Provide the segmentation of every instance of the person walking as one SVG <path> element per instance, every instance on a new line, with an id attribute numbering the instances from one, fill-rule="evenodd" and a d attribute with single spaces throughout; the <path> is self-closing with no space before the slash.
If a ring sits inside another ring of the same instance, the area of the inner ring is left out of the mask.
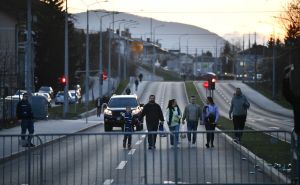
<path id="1" fill-rule="evenodd" d="M 142 120 L 144 116 L 146 116 L 146 120 L 147 130 L 150 132 L 156 132 L 158 129 L 159 121 L 164 122 L 164 117 L 160 106 L 158 105 L 160 104 L 155 103 L 155 95 L 150 95 L 149 98 L 149 102 L 144 106 L 142 111 L 139 117 L 139 120 Z M 148 135 L 148 142 L 149 148 L 147 149 L 154 149 L 156 148 L 155 143 L 156 145 L 156 139 L 157 135 L 156 133 L 152 133 Z"/>
<path id="2" fill-rule="evenodd" d="M 129 95 L 131 94 L 131 91 L 129 86 L 128 86 L 125 91 L 126 94 Z"/>
<path id="3" fill-rule="evenodd" d="M 240 88 L 236 88 L 236 91 L 231 101 L 231 104 L 229 112 L 229 118 L 232 119 L 233 119 L 234 130 L 239 132 L 235 132 L 235 137 L 234 142 L 238 143 L 241 141 L 242 133 L 243 135 L 242 131 L 244 130 L 247 114 L 247 109 L 251 108 L 250 107 L 250 104 L 247 99 L 242 93 L 241 89 Z"/>
<path id="4" fill-rule="evenodd" d="M 202 121 L 203 121 L 205 125 L 206 131 L 210 131 L 206 134 L 207 141 L 206 146 L 207 148 L 212 147 L 214 147 L 214 134 L 215 128 L 217 124 L 219 117 L 219 110 L 217 106 L 215 104 L 212 97 L 207 97 L 207 105 L 204 106 L 202 114 Z M 209 145 L 210 144 L 212 145 Z"/>
<path id="5" fill-rule="evenodd" d="M 98 117 L 100 117 L 101 113 L 102 99 L 103 98 L 98 97 L 96 101 L 97 116 Z"/>
<path id="6" fill-rule="evenodd" d="M 139 75 L 139 81 L 142 82 L 143 76 L 143 74 L 141 72 Z"/>
<path id="7" fill-rule="evenodd" d="M 179 138 L 179 133 L 178 135 L 179 129 L 181 116 L 181 112 L 179 106 L 177 105 L 177 101 L 175 99 L 169 100 L 167 110 L 165 114 L 165 117 L 167 121 L 169 128 L 170 131 L 174 133 L 170 134 L 170 142 L 171 146 L 174 146 L 174 144 L 178 144 Z M 175 142 L 174 143 L 174 138 L 177 141 Z"/>
<path id="8" fill-rule="evenodd" d="M 139 81 L 137 77 L 135 80 L 135 91 L 139 90 L 138 89 Z"/>
<path id="9" fill-rule="evenodd" d="M 191 143 L 191 131 L 197 131 L 198 123 L 199 120 L 201 120 L 201 116 L 202 116 L 201 112 L 201 108 L 196 102 L 195 96 L 192 95 L 190 98 L 190 103 L 185 107 L 182 119 L 182 124 L 184 124 L 184 120 L 186 120 L 187 124 L 187 130 L 189 131 L 187 135 L 188 135 L 188 141 L 190 145 Z M 197 133 L 193 133 L 192 144 L 195 145 L 196 141 Z"/>
<path id="10" fill-rule="evenodd" d="M 125 150 L 126 146 L 126 142 L 127 144 L 127 148 L 130 149 L 131 149 L 131 145 L 132 135 L 132 134 L 130 133 L 134 131 L 132 123 L 132 116 L 131 109 L 130 107 L 126 107 L 126 112 L 121 115 L 123 116 L 125 121 L 124 126 L 124 132 L 125 132 L 123 140 L 123 147 Z"/>
<path id="11" fill-rule="evenodd" d="M 18 102 L 16 110 L 16 115 L 19 123 L 20 121 L 21 125 L 21 131 L 22 137 L 21 135 L 22 145 L 24 147 L 34 147 L 35 145 L 31 142 L 34 131 L 33 114 L 31 105 L 28 100 L 28 94 L 24 92 L 22 100 L 19 102 Z M 27 140 L 25 140 L 25 135 L 27 131 L 28 129 L 29 134 L 27 138 Z"/>

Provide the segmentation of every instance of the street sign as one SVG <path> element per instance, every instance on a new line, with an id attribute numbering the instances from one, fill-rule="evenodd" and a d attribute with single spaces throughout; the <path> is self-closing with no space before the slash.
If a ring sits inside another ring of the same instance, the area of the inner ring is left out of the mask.
<path id="1" fill-rule="evenodd" d="M 204 81 L 203 83 L 203 87 L 206 89 L 208 89 L 209 83 L 208 85 L 208 81 Z"/>

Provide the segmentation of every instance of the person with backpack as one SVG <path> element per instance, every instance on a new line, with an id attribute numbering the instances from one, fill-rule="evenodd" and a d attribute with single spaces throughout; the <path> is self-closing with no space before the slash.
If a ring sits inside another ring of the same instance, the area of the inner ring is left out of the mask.
<path id="1" fill-rule="evenodd" d="M 251 108 L 250 107 L 250 104 L 247 99 L 242 93 L 240 88 L 236 88 L 236 91 L 231 101 L 231 104 L 229 112 L 229 118 L 232 119 L 233 119 L 234 130 L 240 132 L 235 132 L 235 137 L 234 142 L 239 143 L 240 143 L 241 139 L 243 133 L 241 132 L 244 130 L 247 114 L 247 109 Z"/>
<path id="2" fill-rule="evenodd" d="M 18 102 L 16 110 L 16 115 L 18 120 L 21 124 L 21 131 L 22 137 L 21 135 L 22 145 L 24 147 L 34 147 L 35 145 L 31 143 L 32 137 L 32 136 L 34 132 L 33 114 L 31 105 L 28 100 L 28 94 L 24 92 L 22 100 L 19 102 Z M 27 140 L 25 140 L 25 136 L 27 129 L 29 133 Z"/>
<path id="3" fill-rule="evenodd" d="M 202 113 L 202 120 L 205 125 L 206 131 L 210 131 L 206 134 L 207 141 L 206 146 L 207 148 L 212 147 L 214 147 L 214 134 L 215 128 L 217 124 L 219 117 L 219 110 L 217 106 L 215 104 L 212 97 L 207 97 L 207 105 L 204 106 Z"/>
<path id="4" fill-rule="evenodd" d="M 190 102 L 185 108 L 183 114 L 182 120 L 182 124 L 184 124 L 184 120 L 186 120 L 187 124 L 188 136 L 188 141 L 190 146 L 191 142 L 192 139 L 192 144 L 195 145 L 196 143 L 196 141 L 197 133 L 193 133 L 193 138 L 191 139 L 191 133 L 190 131 L 197 131 L 198 123 L 201 118 L 202 114 L 201 113 L 201 109 L 200 105 L 196 104 L 196 100 L 195 96 L 192 95 L 190 98 Z"/>
<path id="5" fill-rule="evenodd" d="M 133 116 L 132 118 L 131 108 L 130 107 L 126 107 L 126 112 L 121 114 L 123 115 L 121 116 L 123 116 L 125 121 L 124 126 L 124 132 L 125 132 L 123 140 L 123 146 L 124 150 L 126 147 L 126 143 L 127 143 L 127 147 L 130 151 L 131 147 L 131 143 L 132 137 L 131 131 L 132 132 L 134 131 L 132 121 Z"/>
<path id="6" fill-rule="evenodd" d="M 170 134 L 170 142 L 171 146 L 174 146 L 174 139 L 176 139 L 176 143 L 178 144 L 179 138 L 179 134 L 178 136 L 180 122 L 181 116 L 181 112 L 179 107 L 175 99 L 171 99 L 173 100 L 169 100 L 167 110 L 165 114 L 165 118 L 166 118 L 169 128 L 170 131 L 175 133 Z"/>

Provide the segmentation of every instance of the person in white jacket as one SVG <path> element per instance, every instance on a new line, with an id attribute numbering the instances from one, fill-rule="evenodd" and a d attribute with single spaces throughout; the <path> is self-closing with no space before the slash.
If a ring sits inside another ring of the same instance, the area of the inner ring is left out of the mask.
<path id="1" fill-rule="evenodd" d="M 167 110 L 165 114 L 165 117 L 169 127 L 169 130 L 172 132 L 178 132 L 170 135 L 170 140 L 171 146 L 173 146 L 175 145 L 173 144 L 178 144 L 179 138 L 178 134 L 179 130 L 181 116 L 181 112 L 179 107 L 175 99 L 171 99 L 173 100 L 169 100 Z M 176 139 L 176 143 L 175 143 L 174 139 Z"/>

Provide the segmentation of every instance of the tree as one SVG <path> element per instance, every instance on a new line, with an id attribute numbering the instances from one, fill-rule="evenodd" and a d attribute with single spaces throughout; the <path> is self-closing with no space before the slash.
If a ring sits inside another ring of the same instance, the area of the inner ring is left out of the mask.
<path id="1" fill-rule="evenodd" d="M 231 47 L 230 43 L 226 41 L 225 46 L 224 44 L 224 49 L 221 54 L 222 70 L 223 73 L 234 73 L 234 52 L 231 48 Z"/>

